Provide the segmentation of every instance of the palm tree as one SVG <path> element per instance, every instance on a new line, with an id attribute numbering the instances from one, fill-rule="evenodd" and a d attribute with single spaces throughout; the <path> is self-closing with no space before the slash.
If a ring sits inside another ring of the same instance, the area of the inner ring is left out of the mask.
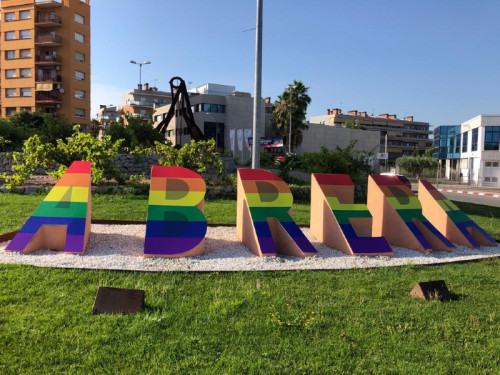
<path id="1" fill-rule="evenodd" d="M 309 128 L 305 121 L 307 108 L 311 101 L 311 99 L 308 94 L 308 88 L 301 81 L 294 80 L 293 84 L 289 85 L 274 103 L 272 124 L 275 134 L 287 137 L 287 145 L 295 145 L 295 148 L 302 143 L 302 130 Z M 288 139 L 290 132 L 290 116 L 291 114 L 292 132 L 292 140 Z"/>

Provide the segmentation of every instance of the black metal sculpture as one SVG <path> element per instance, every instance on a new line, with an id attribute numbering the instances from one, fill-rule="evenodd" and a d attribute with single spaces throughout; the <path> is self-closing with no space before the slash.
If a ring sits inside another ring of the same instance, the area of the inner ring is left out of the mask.
<path id="1" fill-rule="evenodd" d="M 198 141 L 205 140 L 205 136 L 201 130 L 196 124 L 194 118 L 185 82 L 181 77 L 174 77 L 169 81 L 173 97 L 171 105 L 166 117 L 157 125 L 156 130 L 163 134 L 165 134 L 169 123 L 173 117 L 175 113 L 177 103 L 180 103 L 179 113 L 185 120 L 190 135 L 193 140 Z"/>

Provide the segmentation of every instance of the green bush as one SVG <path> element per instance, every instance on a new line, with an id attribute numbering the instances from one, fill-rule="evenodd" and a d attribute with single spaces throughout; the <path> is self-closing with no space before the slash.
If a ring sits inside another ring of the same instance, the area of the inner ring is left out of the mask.
<path id="1" fill-rule="evenodd" d="M 64 140 L 58 139 L 56 145 L 49 143 L 44 143 L 38 135 L 34 135 L 24 142 L 22 153 L 15 153 L 13 156 L 14 162 L 12 175 L 8 175 L 5 172 L 1 177 L 5 179 L 5 184 L 9 188 L 23 184 L 25 180 L 30 178 L 37 168 L 42 168 L 46 169 L 52 166 L 60 165 L 57 171 L 47 173 L 57 179 L 61 177 L 73 161 L 92 161 L 92 182 L 96 184 L 100 183 L 104 178 L 109 179 L 116 179 L 120 182 L 123 182 L 123 177 L 112 167 L 112 161 L 117 155 L 121 145 L 121 141 L 112 142 L 110 137 L 106 136 L 100 141 L 96 140 L 89 134 L 79 132 L 79 126 L 75 126 L 73 135 Z"/>
<path id="2" fill-rule="evenodd" d="M 355 184 L 366 184 L 366 176 L 374 172 L 368 164 L 366 157 L 372 153 L 367 154 L 362 152 L 353 150 L 357 141 L 352 141 L 350 145 L 344 149 L 337 147 L 330 150 L 323 146 L 319 152 L 306 152 L 301 156 L 299 168 L 304 171 L 310 173 L 321 173 L 344 174 L 348 174 Z"/>
<path id="3" fill-rule="evenodd" d="M 211 139 L 207 141 L 200 141 L 196 142 L 192 139 L 190 143 L 185 144 L 179 149 L 157 142 L 155 146 L 159 164 L 165 166 L 181 166 L 195 171 L 200 174 L 204 175 L 207 183 L 212 185 L 223 184 L 234 184 L 234 177 L 227 174 L 221 159 L 215 154 L 215 140 Z"/>

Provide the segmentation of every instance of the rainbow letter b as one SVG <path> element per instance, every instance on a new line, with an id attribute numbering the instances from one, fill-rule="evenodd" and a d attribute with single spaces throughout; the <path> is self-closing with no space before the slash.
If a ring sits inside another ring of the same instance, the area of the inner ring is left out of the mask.
<path id="1" fill-rule="evenodd" d="M 186 168 L 180 167 L 153 166 L 152 168 L 146 234 L 144 249 L 144 257 L 179 257 L 199 255 L 204 253 L 204 241 L 207 229 L 207 222 L 203 213 L 204 199 L 206 188 L 205 182 L 199 174 Z"/>

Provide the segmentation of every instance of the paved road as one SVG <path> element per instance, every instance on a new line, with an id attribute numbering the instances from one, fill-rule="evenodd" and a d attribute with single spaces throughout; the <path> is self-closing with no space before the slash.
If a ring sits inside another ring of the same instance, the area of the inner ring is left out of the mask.
<path id="1" fill-rule="evenodd" d="M 495 198 L 484 196 L 456 193 L 442 192 L 448 199 L 456 201 L 472 203 L 477 204 L 487 205 L 489 206 L 500 207 L 500 198 Z"/>

